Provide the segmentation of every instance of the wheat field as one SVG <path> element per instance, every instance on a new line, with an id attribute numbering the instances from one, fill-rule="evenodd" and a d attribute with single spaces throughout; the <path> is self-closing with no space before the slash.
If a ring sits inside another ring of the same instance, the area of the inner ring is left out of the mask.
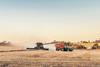
<path id="1" fill-rule="evenodd" d="M 0 50 L 0 67 L 100 67 L 100 52 L 99 48 L 98 50 L 75 50 L 72 52 L 55 51 L 49 51 L 37 50 L 33 51 L 25 50 L 16 51 L 18 50 L 12 51 L 9 49 L 11 48 L 7 49 L 4 51 Z"/>

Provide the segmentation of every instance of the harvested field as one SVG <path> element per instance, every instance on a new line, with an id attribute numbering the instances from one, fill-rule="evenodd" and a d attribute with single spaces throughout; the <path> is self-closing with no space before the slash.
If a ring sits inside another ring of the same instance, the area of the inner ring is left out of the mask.
<path id="1" fill-rule="evenodd" d="M 7 52 L 0 52 L 0 67 L 100 67 L 100 50 L 75 50 L 72 52 L 65 52 L 57 51 L 59 52 L 55 51 L 44 51 L 39 50 L 35 51 L 19 51 L 9 52 L 11 51 Z"/>

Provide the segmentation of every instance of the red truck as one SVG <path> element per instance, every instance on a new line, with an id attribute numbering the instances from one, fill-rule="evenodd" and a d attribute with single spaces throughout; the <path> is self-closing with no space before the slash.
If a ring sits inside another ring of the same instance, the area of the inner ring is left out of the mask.
<path id="1" fill-rule="evenodd" d="M 56 50 L 56 51 L 60 51 L 58 50 L 63 51 L 73 51 L 73 49 L 68 47 L 69 43 L 63 42 L 59 42 L 55 44 Z"/>

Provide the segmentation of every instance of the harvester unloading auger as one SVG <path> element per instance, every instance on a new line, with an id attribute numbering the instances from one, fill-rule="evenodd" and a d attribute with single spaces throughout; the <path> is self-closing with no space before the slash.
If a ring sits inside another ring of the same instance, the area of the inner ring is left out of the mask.
<path id="1" fill-rule="evenodd" d="M 36 47 L 32 48 L 28 48 L 26 49 L 33 50 L 49 50 L 49 48 L 44 48 L 43 44 L 44 45 L 55 44 L 56 51 L 73 51 L 73 48 L 68 47 L 69 45 L 69 43 L 63 42 L 50 43 L 46 43 L 44 44 L 40 42 L 37 42 L 36 45 Z"/>

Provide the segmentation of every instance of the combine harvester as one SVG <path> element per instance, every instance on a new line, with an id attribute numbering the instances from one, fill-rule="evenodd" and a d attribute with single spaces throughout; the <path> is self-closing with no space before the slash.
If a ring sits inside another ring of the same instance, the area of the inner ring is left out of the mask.
<path id="1" fill-rule="evenodd" d="M 36 45 L 36 47 L 32 48 L 26 48 L 29 50 L 49 50 L 49 48 L 44 48 L 43 44 L 44 45 L 54 44 L 56 49 L 56 51 L 73 51 L 73 48 L 72 48 L 68 46 L 69 44 L 70 43 L 62 42 L 58 42 L 46 43 L 44 44 L 40 42 L 37 42 Z"/>
<path id="2" fill-rule="evenodd" d="M 44 46 L 44 44 L 40 42 L 37 42 L 36 45 L 36 47 L 32 48 L 26 48 L 29 50 L 50 50 L 48 48 L 44 48 L 43 44 Z M 45 43 L 45 45 L 46 45 L 46 44 Z"/>

